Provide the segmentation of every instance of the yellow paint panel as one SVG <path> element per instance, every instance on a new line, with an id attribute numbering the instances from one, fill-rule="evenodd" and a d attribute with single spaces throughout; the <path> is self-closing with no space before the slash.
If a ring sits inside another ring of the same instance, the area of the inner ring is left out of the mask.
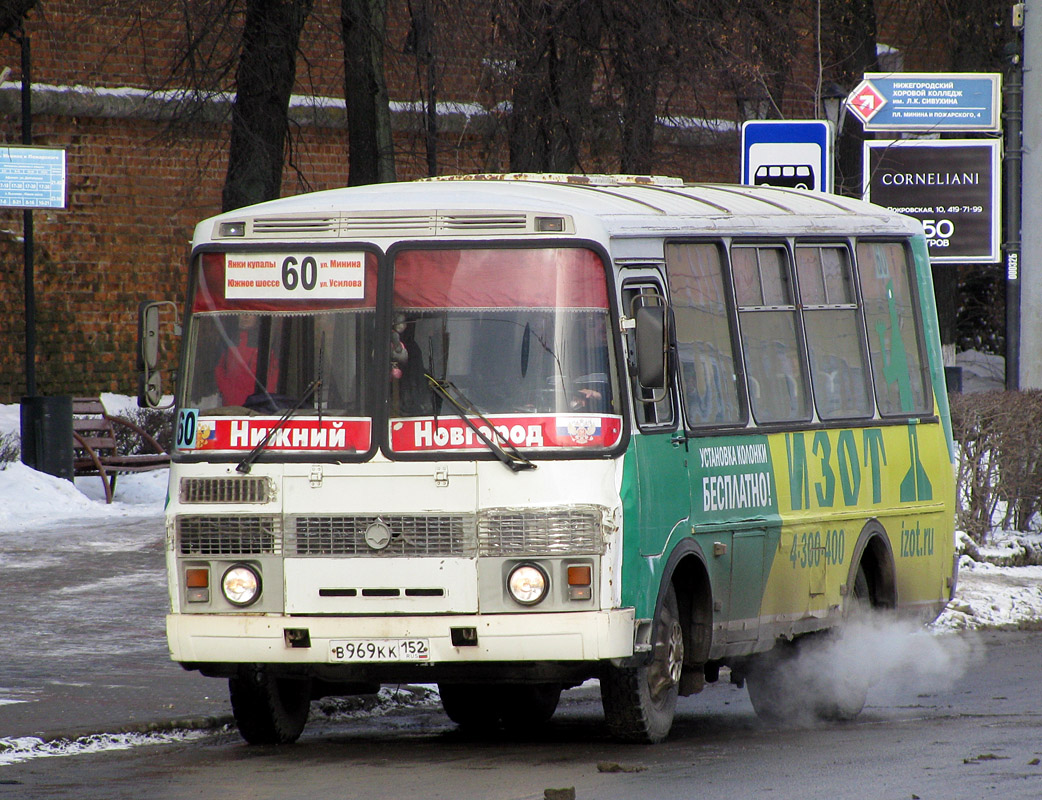
<path id="1" fill-rule="evenodd" d="M 817 617 L 841 609 L 848 591 L 859 537 L 871 519 L 882 526 L 893 557 L 898 608 L 911 612 L 923 609 L 936 614 L 947 599 L 954 549 L 954 476 L 941 426 L 937 423 L 775 434 L 769 440 L 777 488 L 781 530 L 760 613 L 773 618 Z"/>

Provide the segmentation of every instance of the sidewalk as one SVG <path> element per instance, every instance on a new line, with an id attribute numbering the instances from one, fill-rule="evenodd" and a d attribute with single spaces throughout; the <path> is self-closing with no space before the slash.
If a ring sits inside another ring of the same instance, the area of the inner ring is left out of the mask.
<path id="1" fill-rule="evenodd" d="M 137 664 L 133 671 L 114 675 L 97 675 L 97 679 L 89 683 L 49 684 L 25 697 L 25 702 L 10 702 L 0 706 L 0 738 L 38 737 L 46 741 L 58 739 L 75 739 L 99 733 L 139 733 L 177 729 L 211 729 L 232 722 L 227 681 L 203 677 L 197 672 L 188 672 L 169 660 L 157 657 L 154 669 L 143 670 Z"/>

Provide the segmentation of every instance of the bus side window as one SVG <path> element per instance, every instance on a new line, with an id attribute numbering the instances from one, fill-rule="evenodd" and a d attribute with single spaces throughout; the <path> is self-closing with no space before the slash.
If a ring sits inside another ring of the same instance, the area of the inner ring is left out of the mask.
<path id="1" fill-rule="evenodd" d="M 641 387 L 636 379 L 633 380 L 634 404 L 637 421 L 641 427 L 675 427 L 675 416 L 672 391 L 669 387 L 667 376 L 667 390 L 663 399 L 657 402 L 648 402 L 654 399 L 652 391 Z M 638 308 L 654 305 L 663 306 L 661 290 L 657 283 L 629 282 L 623 286 L 624 313 L 634 317 Z"/>
<path id="2" fill-rule="evenodd" d="M 734 425 L 744 422 L 745 412 L 740 398 L 723 269 L 722 245 L 714 242 L 667 243 L 665 251 L 670 283 L 670 297 L 676 323 L 676 334 L 680 376 L 687 423 L 693 427 L 711 425 Z"/>
<path id="3" fill-rule="evenodd" d="M 824 420 L 871 417 L 873 410 L 867 364 L 853 282 L 849 252 L 845 246 L 797 246 L 795 250 L 801 302 L 810 360 L 812 386 L 819 417 Z"/>
<path id="4" fill-rule="evenodd" d="M 750 398 L 754 418 L 761 423 L 810 420 L 811 409 L 805 365 L 801 353 L 788 254 L 784 246 L 733 246 L 731 256 L 746 370 L 750 385 Z"/>
<path id="5" fill-rule="evenodd" d="M 881 415 L 925 414 L 933 411 L 932 398 L 928 395 L 929 383 L 924 355 L 922 325 L 913 291 L 911 272 L 911 255 L 906 246 L 899 242 L 859 242 L 856 251 L 877 402 Z"/>

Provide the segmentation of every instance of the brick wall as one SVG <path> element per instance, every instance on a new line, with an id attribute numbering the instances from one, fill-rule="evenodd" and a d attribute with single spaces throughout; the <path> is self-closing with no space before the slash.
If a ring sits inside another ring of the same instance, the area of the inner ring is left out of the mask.
<path id="1" fill-rule="evenodd" d="M 186 258 L 195 222 L 219 211 L 228 137 L 219 108 L 195 123 L 174 128 L 154 114 L 163 103 L 94 92 L 43 91 L 47 87 L 178 89 L 167 79 L 182 38 L 177 4 L 155 0 L 43 0 L 27 25 L 32 40 L 34 96 L 34 143 L 67 150 L 67 208 L 35 211 L 37 323 L 37 392 L 48 395 L 135 391 L 136 308 L 143 299 L 183 300 Z M 440 102 L 477 103 L 489 109 L 507 98 L 505 82 L 492 66 L 496 29 L 485 6 L 475 0 L 475 12 L 440 30 Z M 0 402 L 12 402 L 24 393 L 22 211 L 0 210 Z M 329 114 L 324 123 L 295 126 L 282 191 L 286 195 L 347 184 L 346 134 L 342 111 Z M 439 167 L 442 173 L 501 171 L 507 168 L 505 118 L 490 113 L 480 118 L 443 117 Z M 298 93 L 342 98 L 343 73 L 338 0 L 317 0 L 303 35 L 307 57 L 298 64 Z M 695 180 L 735 181 L 738 177 L 738 149 L 735 135 L 713 139 L 662 129 L 654 171 Z M 425 74 L 404 50 L 408 19 L 405 0 L 391 0 L 386 68 L 392 102 L 419 98 Z M 421 177 L 427 170 L 419 114 L 400 113 L 395 117 L 398 179 Z M 0 142 L 20 143 L 18 47 L 10 38 L 0 41 L 0 64 L 15 68 L 7 84 L 0 87 Z M 591 145 L 586 171 L 617 171 L 617 151 L 609 134 Z M 705 103 L 685 105 L 683 91 L 672 91 L 670 113 L 705 114 Z M 721 97 L 714 113 L 726 119 L 735 106 Z M 232 71 L 220 88 L 231 90 Z"/>

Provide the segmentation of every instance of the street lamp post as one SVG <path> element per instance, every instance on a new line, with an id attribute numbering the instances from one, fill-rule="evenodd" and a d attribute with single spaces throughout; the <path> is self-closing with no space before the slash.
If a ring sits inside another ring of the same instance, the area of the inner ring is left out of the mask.
<path id="1" fill-rule="evenodd" d="M 822 87 L 820 98 L 822 109 L 826 119 L 830 122 L 837 137 L 842 130 L 846 115 L 846 101 L 848 93 L 835 82 L 829 82 Z"/>
<path id="2" fill-rule="evenodd" d="M 832 133 L 832 145 L 833 155 L 832 160 L 833 184 L 830 191 L 836 192 L 836 176 L 840 173 L 839 166 L 841 162 L 839 155 L 839 143 L 841 138 L 846 117 L 846 101 L 848 93 L 835 82 L 829 82 L 821 88 L 820 99 L 821 108 L 830 126 Z M 842 181 L 838 182 L 842 185 Z"/>

